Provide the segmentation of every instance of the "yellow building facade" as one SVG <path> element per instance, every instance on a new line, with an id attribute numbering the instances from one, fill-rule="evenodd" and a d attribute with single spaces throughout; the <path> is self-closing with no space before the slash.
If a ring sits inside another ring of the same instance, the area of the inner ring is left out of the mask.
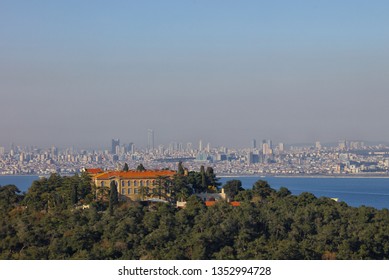
<path id="1" fill-rule="evenodd" d="M 131 170 L 129 171 L 104 171 L 99 173 L 91 174 L 90 175 L 96 188 L 97 193 L 103 193 L 108 191 L 112 181 L 115 181 L 120 199 L 123 200 L 145 200 L 155 198 L 166 200 L 169 195 L 169 188 L 168 179 L 172 179 L 176 172 L 177 171 L 165 170 L 153 170 L 139 171 Z"/>

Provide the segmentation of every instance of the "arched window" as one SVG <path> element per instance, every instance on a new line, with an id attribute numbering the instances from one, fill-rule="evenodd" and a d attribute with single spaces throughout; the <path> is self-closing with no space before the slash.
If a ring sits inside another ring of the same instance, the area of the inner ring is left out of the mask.
<path id="1" fill-rule="evenodd" d="M 140 180 L 140 185 L 142 188 L 143 184 L 143 180 Z"/>
<path id="2" fill-rule="evenodd" d="M 150 183 L 148 179 L 146 182 L 146 186 L 149 186 Z"/>
<path id="3" fill-rule="evenodd" d="M 104 181 L 101 182 L 101 187 L 104 187 Z"/>
<path id="4" fill-rule="evenodd" d="M 138 181 L 134 180 L 134 186 L 137 186 L 137 182 Z"/>
<path id="5" fill-rule="evenodd" d="M 125 183 L 123 179 L 121 182 L 121 186 L 124 187 L 125 185 Z"/>
<path id="6" fill-rule="evenodd" d="M 131 185 L 131 181 L 129 179 L 127 183 L 128 187 L 132 186 Z"/>

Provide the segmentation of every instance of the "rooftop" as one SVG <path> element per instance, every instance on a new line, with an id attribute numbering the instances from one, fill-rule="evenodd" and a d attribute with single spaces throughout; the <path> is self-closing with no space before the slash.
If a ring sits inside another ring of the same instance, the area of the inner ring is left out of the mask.
<path id="1" fill-rule="evenodd" d="M 156 179 L 159 177 L 171 177 L 175 175 L 177 171 L 167 170 L 149 170 L 141 171 L 132 170 L 128 171 L 105 171 L 107 172 L 97 174 L 93 176 L 96 179 L 102 180 L 106 180 L 111 178 L 113 177 L 117 177 L 121 179 Z"/>

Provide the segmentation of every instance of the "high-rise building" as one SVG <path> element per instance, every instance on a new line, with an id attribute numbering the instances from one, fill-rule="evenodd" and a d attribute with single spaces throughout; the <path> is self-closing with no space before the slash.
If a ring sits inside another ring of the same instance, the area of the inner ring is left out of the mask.
<path id="1" fill-rule="evenodd" d="M 118 139 L 112 139 L 111 149 L 111 153 L 114 154 L 116 154 L 116 147 L 120 145 L 120 140 Z"/>
<path id="2" fill-rule="evenodd" d="M 247 164 L 254 164 L 259 162 L 259 155 L 252 152 L 249 152 L 247 158 Z"/>
<path id="3" fill-rule="evenodd" d="M 346 150 L 347 148 L 347 141 L 345 140 L 341 140 L 340 142 L 339 140 L 338 148 L 341 150 Z"/>
<path id="4" fill-rule="evenodd" d="M 203 149 L 202 144 L 202 140 L 200 140 L 199 143 L 199 151 L 201 152 Z"/>
<path id="5" fill-rule="evenodd" d="M 263 155 L 268 155 L 273 154 L 272 145 L 272 141 L 270 140 L 263 140 L 262 143 L 262 149 Z"/>
<path id="6" fill-rule="evenodd" d="M 130 142 L 127 146 L 127 150 L 125 151 L 128 153 L 132 153 L 132 155 L 135 151 L 135 147 L 134 143 Z"/>
<path id="7" fill-rule="evenodd" d="M 253 139 L 252 142 L 252 149 L 256 149 L 257 147 L 256 143 L 256 139 Z"/>
<path id="8" fill-rule="evenodd" d="M 53 158 L 58 156 L 58 148 L 54 146 L 51 148 L 51 157 Z"/>
<path id="9" fill-rule="evenodd" d="M 147 150 L 149 151 L 154 150 L 154 131 L 152 129 L 148 129 L 148 137 Z"/>
<path id="10" fill-rule="evenodd" d="M 262 151 L 263 155 L 267 155 L 270 154 L 270 150 L 271 150 L 268 143 L 263 143 L 262 147 Z"/>

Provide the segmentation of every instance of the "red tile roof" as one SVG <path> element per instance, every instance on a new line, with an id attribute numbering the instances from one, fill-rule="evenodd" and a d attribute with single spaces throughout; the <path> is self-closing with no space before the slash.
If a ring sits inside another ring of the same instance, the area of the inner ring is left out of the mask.
<path id="1" fill-rule="evenodd" d="M 85 173 L 86 172 L 89 174 L 94 174 L 103 173 L 104 171 L 102 169 L 98 168 L 87 168 L 89 169 L 85 169 Z"/>
<path id="2" fill-rule="evenodd" d="M 176 171 L 168 170 L 151 170 L 141 171 L 132 170 L 128 171 L 108 171 L 94 176 L 95 179 L 104 180 L 110 179 L 110 178 L 114 177 L 118 177 L 121 179 L 156 179 L 159 177 L 171 177 L 176 174 Z"/>
<path id="3" fill-rule="evenodd" d="M 212 206 L 216 204 L 216 201 L 205 201 L 205 205 L 208 207 Z"/>
<path id="4" fill-rule="evenodd" d="M 206 201 L 205 204 L 208 207 L 213 206 L 218 202 L 216 201 Z M 236 207 L 240 206 L 240 202 L 234 201 L 232 202 L 229 203 L 229 204 L 234 207 Z"/>

